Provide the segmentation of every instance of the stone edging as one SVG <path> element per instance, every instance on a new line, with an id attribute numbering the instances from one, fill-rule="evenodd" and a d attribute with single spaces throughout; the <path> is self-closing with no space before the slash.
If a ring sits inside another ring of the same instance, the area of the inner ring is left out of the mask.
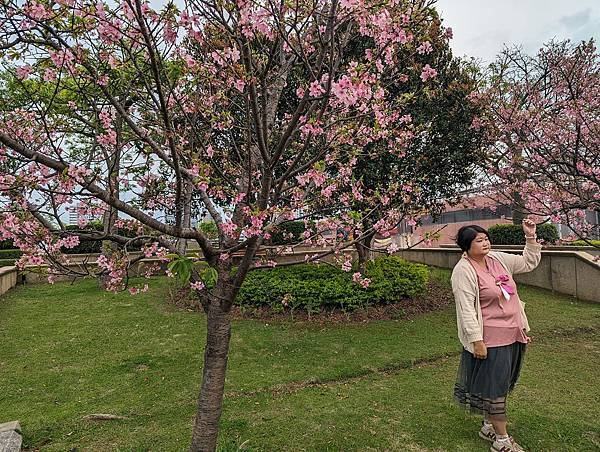
<path id="1" fill-rule="evenodd" d="M 20 452 L 22 443 L 21 429 L 19 421 L 14 421 L 6 423 L 0 424 L 0 452 Z"/>

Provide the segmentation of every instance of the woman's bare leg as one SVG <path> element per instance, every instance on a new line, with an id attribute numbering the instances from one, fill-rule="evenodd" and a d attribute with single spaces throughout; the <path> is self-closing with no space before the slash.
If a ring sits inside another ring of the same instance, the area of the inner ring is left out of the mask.
<path id="1" fill-rule="evenodd" d="M 502 436 L 507 435 L 507 420 L 499 420 L 489 419 L 492 424 L 494 428 L 496 435 L 498 435 Z"/>

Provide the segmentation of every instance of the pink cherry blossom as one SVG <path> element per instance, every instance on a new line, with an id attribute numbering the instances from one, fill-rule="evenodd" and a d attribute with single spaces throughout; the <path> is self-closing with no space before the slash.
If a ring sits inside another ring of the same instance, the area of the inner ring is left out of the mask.
<path id="1" fill-rule="evenodd" d="M 324 89 L 319 82 L 319 81 L 314 80 L 311 84 L 309 89 L 309 93 L 311 97 L 317 97 L 324 93 L 325 91 Z"/>
<path id="2" fill-rule="evenodd" d="M 31 65 L 25 65 L 17 68 L 15 72 L 16 72 L 17 77 L 22 80 L 29 78 L 29 77 L 33 71 L 33 69 Z"/>
<path id="3" fill-rule="evenodd" d="M 200 291 L 204 289 L 205 287 L 204 283 L 201 281 L 191 282 L 190 285 L 191 289 L 198 291 Z"/>
<path id="4" fill-rule="evenodd" d="M 237 238 L 237 236 L 238 226 L 232 222 L 228 221 L 223 223 L 219 226 L 225 235 L 231 238 Z"/>
<path id="5" fill-rule="evenodd" d="M 346 259 L 341 267 L 344 272 L 348 272 L 351 271 L 352 267 L 352 263 L 350 259 Z"/>
<path id="6" fill-rule="evenodd" d="M 44 72 L 43 80 L 46 82 L 51 82 L 55 81 L 57 76 L 55 70 L 51 68 L 46 68 Z"/>
<path id="7" fill-rule="evenodd" d="M 422 54 L 428 54 L 432 52 L 433 50 L 433 48 L 430 42 L 429 41 L 425 41 L 421 43 L 421 44 L 417 49 L 417 53 Z"/>
<path id="8" fill-rule="evenodd" d="M 242 93 L 244 92 L 245 84 L 245 82 L 241 79 L 237 79 L 235 82 L 235 86 L 238 91 Z"/>
<path id="9" fill-rule="evenodd" d="M 437 76 L 437 72 L 438 71 L 433 68 L 431 68 L 429 64 L 426 64 L 423 68 L 422 72 L 420 76 L 421 80 L 424 82 L 431 78 L 435 78 Z"/>
<path id="10" fill-rule="evenodd" d="M 47 11 L 44 5 L 40 3 L 38 3 L 34 0 L 27 2 L 25 9 L 26 13 L 32 18 L 38 20 L 42 20 L 51 17 L 51 12 Z"/>
<path id="11" fill-rule="evenodd" d="M 505 50 L 498 61 L 506 71 L 497 74 L 497 81 L 480 94 L 469 96 L 472 103 L 487 106 L 484 116 L 474 118 L 471 128 L 487 133 L 492 146 L 488 147 L 491 161 L 498 160 L 498 165 L 490 169 L 490 177 L 494 179 L 485 194 L 495 200 L 507 199 L 498 187 L 512 187 L 519 196 L 514 202 L 522 205 L 521 209 L 540 218 L 567 225 L 581 237 L 592 236 L 599 232 L 598 226 L 589 222 L 586 210 L 597 211 L 600 188 L 596 174 L 600 174 L 596 158 L 599 136 L 591 121 L 599 107 L 597 89 L 600 72 L 600 62 L 597 50 L 592 42 L 575 44 L 568 42 L 547 44 L 535 57 L 524 56 L 520 51 Z"/>

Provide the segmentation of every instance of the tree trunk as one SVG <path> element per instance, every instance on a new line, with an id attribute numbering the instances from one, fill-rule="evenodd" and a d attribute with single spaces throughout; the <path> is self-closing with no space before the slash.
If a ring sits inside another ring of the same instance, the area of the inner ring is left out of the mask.
<path id="1" fill-rule="evenodd" d="M 525 217 L 525 211 L 523 203 L 523 199 L 518 189 L 511 192 L 512 200 L 511 211 L 512 217 L 512 221 L 514 225 L 521 225 Z M 523 156 L 523 152 L 521 149 L 513 155 L 511 163 L 518 168 L 520 166 L 519 162 Z M 523 182 L 522 177 L 519 177 L 517 172 L 516 181 L 519 185 Z"/>
<path id="2" fill-rule="evenodd" d="M 120 115 L 115 122 L 115 128 L 117 135 L 117 140 L 113 154 L 109 156 L 106 162 L 108 169 L 108 188 L 111 198 L 116 200 L 120 199 L 120 183 L 119 179 L 121 155 L 124 143 L 122 137 L 123 120 Z M 103 215 L 103 233 L 109 235 L 115 235 L 118 231 L 115 225 L 118 218 L 118 210 L 111 206 Z M 118 246 L 111 240 L 104 240 L 102 243 L 101 254 L 111 258 L 113 253 L 118 250 Z M 100 278 L 99 284 L 104 291 L 109 285 L 111 278 L 108 274 L 103 274 Z"/>
<path id="3" fill-rule="evenodd" d="M 514 225 L 518 225 L 522 224 L 522 223 L 525 218 L 525 213 L 523 205 L 523 199 L 519 192 L 514 191 L 512 196 L 513 200 L 512 209 L 512 221 Z"/>
<path id="4" fill-rule="evenodd" d="M 193 191 L 193 185 L 187 180 L 184 184 L 184 197 L 185 201 L 183 214 L 182 225 L 183 228 L 191 228 L 191 214 L 192 204 L 191 200 Z M 179 238 L 176 245 L 177 251 L 182 256 L 186 254 L 187 250 L 187 239 Z"/>
<path id="5" fill-rule="evenodd" d="M 103 233 L 109 235 L 113 235 L 117 233 L 116 222 L 118 218 L 118 210 L 113 207 L 109 207 L 103 215 Z M 110 186 L 111 196 L 115 199 L 119 199 L 120 194 L 119 189 L 119 182 L 118 178 L 119 172 L 119 168 L 118 153 L 114 160 L 108 163 L 111 165 L 112 170 L 110 174 Z M 114 253 L 118 251 L 118 247 L 116 243 L 110 240 L 103 240 L 102 243 L 100 253 L 110 259 Z M 105 290 L 109 285 L 111 278 L 108 274 L 103 274 L 100 278 L 99 283 L 101 288 Z"/>
<path id="6" fill-rule="evenodd" d="M 118 211 L 111 206 L 103 215 L 103 228 L 105 234 L 115 234 L 117 231 L 115 224 L 118 217 Z M 102 242 L 100 253 L 106 257 L 111 258 L 113 253 L 118 249 L 117 245 L 113 242 L 109 240 L 103 240 Z M 99 277 L 99 286 L 105 291 L 109 285 L 111 278 L 108 274 L 104 273 Z"/>
<path id="7" fill-rule="evenodd" d="M 357 250 L 358 258 L 358 271 L 362 273 L 364 272 L 367 263 L 371 258 L 371 253 L 370 249 L 375 234 L 373 233 L 364 237 L 362 241 L 356 242 L 355 246 Z"/>
<path id="8" fill-rule="evenodd" d="M 230 339 L 231 335 L 231 323 L 230 312 L 222 311 L 220 297 L 214 297 L 209 303 L 207 315 L 207 337 L 205 349 L 202 384 L 197 406 L 197 411 L 190 449 L 190 452 L 212 452 L 216 450 L 219 428 L 219 422 L 222 410 L 222 405 Z M 217 292 L 225 292 L 216 288 Z"/>

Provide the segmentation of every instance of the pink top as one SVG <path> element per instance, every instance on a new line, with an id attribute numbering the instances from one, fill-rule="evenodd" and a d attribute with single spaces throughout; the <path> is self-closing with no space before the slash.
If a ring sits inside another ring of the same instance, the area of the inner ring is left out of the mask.
<path id="1" fill-rule="evenodd" d="M 467 258 L 477 273 L 479 289 L 480 303 L 483 320 L 483 339 L 486 347 L 493 347 L 509 345 L 515 342 L 527 343 L 527 337 L 524 331 L 524 325 L 520 308 L 520 301 L 516 289 L 516 285 L 512 277 L 507 272 L 500 262 L 486 255 L 487 269 L 482 267 L 471 259 Z M 505 298 L 501 287 L 503 287 L 509 299 Z"/>

